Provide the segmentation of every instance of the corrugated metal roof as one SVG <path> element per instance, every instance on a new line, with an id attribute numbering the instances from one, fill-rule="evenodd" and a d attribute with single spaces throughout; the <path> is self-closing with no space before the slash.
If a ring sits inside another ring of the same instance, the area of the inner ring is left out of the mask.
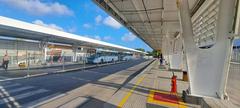
<path id="1" fill-rule="evenodd" d="M 107 12 L 113 17 L 134 33 L 144 41 L 151 47 L 156 50 L 161 50 L 164 43 L 163 42 L 167 36 L 169 38 L 174 38 L 181 30 L 178 12 L 177 4 L 177 0 L 92 0 Z M 200 0 L 189 0 L 189 7 L 192 9 L 199 1 Z"/>

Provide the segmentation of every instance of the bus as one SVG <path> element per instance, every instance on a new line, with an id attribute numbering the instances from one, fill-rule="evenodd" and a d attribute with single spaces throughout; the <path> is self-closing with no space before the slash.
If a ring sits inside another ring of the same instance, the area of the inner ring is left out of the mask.
<path id="1" fill-rule="evenodd" d="M 133 54 L 129 52 L 124 52 L 126 53 L 121 53 L 120 56 L 120 60 L 124 61 L 128 61 L 133 59 Z"/>
<path id="2" fill-rule="evenodd" d="M 118 53 L 119 52 L 109 50 L 97 49 L 95 54 L 93 54 L 88 57 L 87 58 L 87 63 L 91 63 L 95 64 L 104 63 L 115 62 L 119 60 Z"/>

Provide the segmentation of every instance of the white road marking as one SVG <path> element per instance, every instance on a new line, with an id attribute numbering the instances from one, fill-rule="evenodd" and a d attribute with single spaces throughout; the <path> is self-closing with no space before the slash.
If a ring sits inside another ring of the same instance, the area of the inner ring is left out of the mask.
<path id="1" fill-rule="evenodd" d="M 3 99 L 6 103 L 8 107 L 8 108 L 12 108 L 12 105 L 7 102 L 9 102 L 6 98 L 4 99 Z"/>
<path id="2" fill-rule="evenodd" d="M 91 82 L 91 80 L 83 79 L 76 77 L 71 77 L 72 79 L 81 80 L 87 82 Z"/>
<path id="3" fill-rule="evenodd" d="M 0 82 L 1 86 L 2 85 L 10 84 L 12 82 L 7 81 L 5 82 Z"/>
<path id="4" fill-rule="evenodd" d="M 4 86 L 0 86 L 3 88 L 8 88 L 18 86 L 20 86 L 20 84 L 16 83 L 13 84 Z"/>
<path id="5" fill-rule="evenodd" d="M 25 86 L 27 87 L 23 87 L 11 90 L 8 90 L 8 93 L 12 93 L 21 91 L 34 88 L 33 86 Z"/>
<path id="6" fill-rule="evenodd" d="M 28 97 L 38 94 L 46 92 L 48 92 L 48 90 L 44 89 L 40 89 L 38 90 L 37 90 L 29 92 L 23 94 L 15 95 L 17 96 L 12 96 L 12 98 L 14 98 L 16 100 L 22 99 Z M 0 104 L 4 104 L 5 102 L 2 100 L 0 100 Z M 7 98 L 8 98 L 8 97 L 7 96 Z"/>
<path id="7" fill-rule="evenodd" d="M 98 72 L 89 70 L 84 70 L 87 72 L 99 74 L 103 74 L 108 75 L 109 73 Z"/>
<path id="8" fill-rule="evenodd" d="M 42 102 L 30 107 L 31 108 L 36 108 L 41 105 L 45 104 L 54 100 L 61 97 L 65 96 L 67 94 L 62 94 L 57 96 Z"/>
<path id="9" fill-rule="evenodd" d="M 0 102 L 4 102 L 3 103 L 5 102 L 9 108 L 12 108 L 12 106 L 13 105 L 9 104 L 9 99 L 12 103 L 13 101 L 14 106 L 16 107 L 20 107 L 19 103 L 15 101 L 15 99 L 11 97 L 7 91 L 1 86 L 0 87 L 0 91 L 2 92 L 1 95 L 3 97 L 7 97 L 2 99 L 4 100 L 0 100 Z"/>
<path id="10" fill-rule="evenodd" d="M 45 97 L 43 97 L 37 100 L 35 100 L 29 103 L 22 105 L 23 108 L 26 108 L 24 107 L 29 108 L 34 108 L 38 106 L 42 105 L 53 100 L 61 97 L 65 95 L 66 94 L 56 93 Z"/>

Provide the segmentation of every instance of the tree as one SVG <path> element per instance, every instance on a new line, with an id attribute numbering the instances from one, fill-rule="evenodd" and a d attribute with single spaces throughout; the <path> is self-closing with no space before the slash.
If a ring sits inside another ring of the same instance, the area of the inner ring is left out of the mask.
<path id="1" fill-rule="evenodd" d="M 152 52 L 149 51 L 148 50 L 146 55 L 149 56 L 153 56 Z"/>
<path id="2" fill-rule="evenodd" d="M 135 49 L 141 51 L 145 52 L 145 49 L 141 48 L 137 48 Z"/>
<path id="3" fill-rule="evenodd" d="M 160 55 L 160 51 L 158 50 L 153 50 L 152 53 L 153 58 L 154 57 L 158 57 Z"/>

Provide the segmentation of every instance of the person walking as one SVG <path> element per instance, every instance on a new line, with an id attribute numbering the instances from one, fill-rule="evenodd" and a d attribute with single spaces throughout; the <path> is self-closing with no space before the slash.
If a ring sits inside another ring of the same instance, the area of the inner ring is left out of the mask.
<path id="1" fill-rule="evenodd" d="M 7 54 L 5 54 L 4 58 L 3 56 L 3 61 L 2 66 L 5 70 L 6 72 L 8 68 L 9 58 Z"/>
<path id="2" fill-rule="evenodd" d="M 163 56 L 161 52 L 160 57 L 160 65 L 163 65 Z"/>

